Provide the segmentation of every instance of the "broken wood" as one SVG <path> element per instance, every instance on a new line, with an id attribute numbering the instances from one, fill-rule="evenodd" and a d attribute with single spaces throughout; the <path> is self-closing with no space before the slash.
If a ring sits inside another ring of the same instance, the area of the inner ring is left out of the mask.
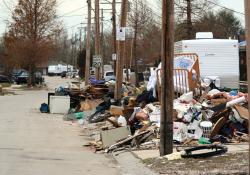
<path id="1" fill-rule="evenodd" d="M 130 141 L 131 141 L 135 138 L 147 133 L 151 131 L 148 130 L 146 131 L 144 131 L 138 134 L 131 136 L 127 138 L 122 141 L 110 146 L 107 151 L 107 152 L 111 152 L 110 151 L 115 149 L 116 148 L 125 144 Z"/>
<path id="2" fill-rule="evenodd" d="M 113 104 L 110 108 L 110 114 L 113 116 L 123 116 L 123 112 L 124 108 L 119 106 L 115 106 Z"/>
<path id="3" fill-rule="evenodd" d="M 240 105 L 235 105 L 235 108 L 236 110 L 239 114 L 242 119 L 249 120 L 249 114 L 248 109 Z"/>
<path id="4" fill-rule="evenodd" d="M 211 132 L 210 138 L 211 137 L 212 138 L 216 135 L 218 134 L 221 129 L 226 123 L 227 119 L 225 117 L 221 117 L 216 123 L 213 128 Z"/>

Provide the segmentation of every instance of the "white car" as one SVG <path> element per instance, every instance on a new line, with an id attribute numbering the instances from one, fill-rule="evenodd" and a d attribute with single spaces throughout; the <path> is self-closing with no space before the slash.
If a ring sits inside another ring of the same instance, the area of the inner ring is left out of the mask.
<path id="1" fill-rule="evenodd" d="M 108 71 L 104 72 L 104 80 L 106 81 L 115 80 L 116 78 L 114 74 L 114 71 Z"/>

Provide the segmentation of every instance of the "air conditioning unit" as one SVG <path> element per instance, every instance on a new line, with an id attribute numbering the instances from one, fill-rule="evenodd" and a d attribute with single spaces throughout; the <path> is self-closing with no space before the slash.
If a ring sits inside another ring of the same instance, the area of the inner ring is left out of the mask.
<path id="1" fill-rule="evenodd" d="M 196 39 L 213 39 L 213 33 L 211 32 L 197 32 L 196 35 Z"/>

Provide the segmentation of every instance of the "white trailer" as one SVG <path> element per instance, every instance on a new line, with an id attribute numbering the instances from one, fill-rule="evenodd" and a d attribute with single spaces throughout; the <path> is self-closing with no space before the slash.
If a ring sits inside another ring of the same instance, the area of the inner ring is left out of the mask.
<path id="1" fill-rule="evenodd" d="M 207 76 L 218 76 L 220 79 L 220 86 L 223 87 L 234 88 L 238 88 L 239 78 L 239 46 L 237 40 L 225 39 L 196 39 L 192 40 L 186 40 L 180 41 L 175 43 L 175 53 L 194 53 L 198 54 L 200 63 L 200 67 L 201 77 L 203 78 Z"/>
<path id="2" fill-rule="evenodd" d="M 61 70 L 59 69 L 58 65 L 49 65 L 48 68 L 48 75 L 50 76 L 57 75 L 61 74 Z"/>
<path id="3" fill-rule="evenodd" d="M 72 72 L 74 71 L 74 67 L 71 65 L 65 65 L 59 64 L 57 65 L 52 65 L 48 66 L 48 75 L 61 75 L 62 72 Z"/>

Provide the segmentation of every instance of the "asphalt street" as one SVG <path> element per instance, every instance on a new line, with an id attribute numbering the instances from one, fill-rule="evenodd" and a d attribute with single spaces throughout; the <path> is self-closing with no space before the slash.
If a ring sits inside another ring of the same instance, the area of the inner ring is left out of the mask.
<path id="1" fill-rule="evenodd" d="M 40 104 L 47 101 L 47 90 L 41 90 L 39 91 L 16 91 L 17 95 L 4 96 L 0 96 L 0 175 L 115 175 L 120 174 L 119 166 L 117 164 L 113 159 L 104 155 L 95 154 L 82 146 L 86 142 L 80 133 L 80 128 L 72 125 L 68 122 L 63 121 L 61 115 L 42 114 L 38 111 Z M 46 78 L 49 89 L 53 89 L 57 86 L 68 81 L 67 79 L 53 78 Z"/>

